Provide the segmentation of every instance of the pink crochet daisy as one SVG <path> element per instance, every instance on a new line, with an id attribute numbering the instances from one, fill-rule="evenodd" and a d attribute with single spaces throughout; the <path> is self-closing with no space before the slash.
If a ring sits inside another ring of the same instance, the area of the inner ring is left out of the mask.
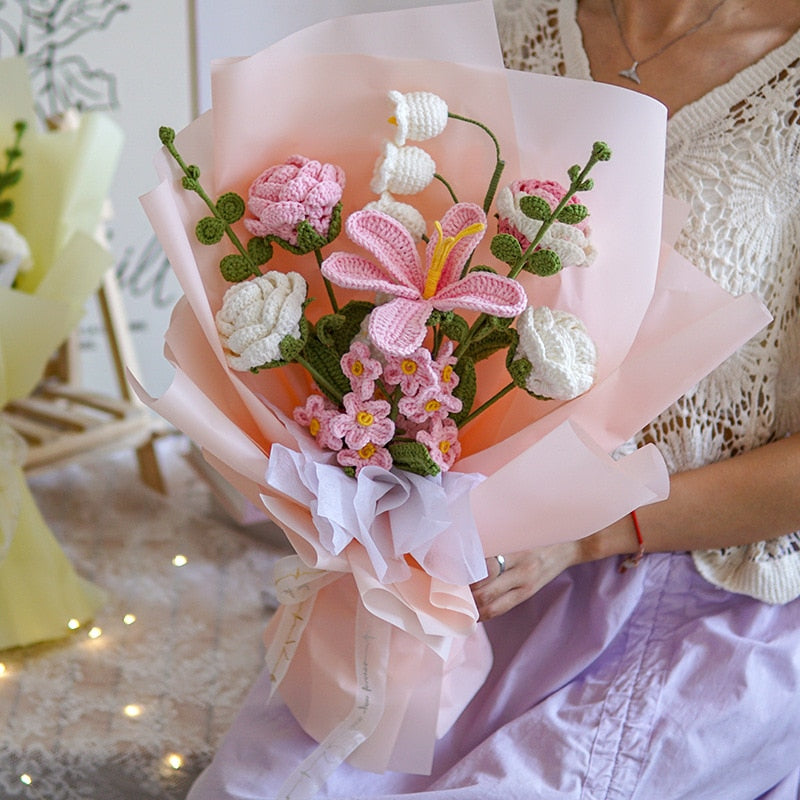
<path id="1" fill-rule="evenodd" d="M 402 398 L 398 404 L 398 411 L 413 422 L 423 422 L 433 419 L 443 419 L 451 413 L 458 413 L 462 408 L 462 401 L 454 397 L 442 388 L 438 383 L 420 391 L 415 396 Z"/>
<path id="2" fill-rule="evenodd" d="M 450 394 L 457 387 L 460 379 L 454 369 L 457 359 L 452 355 L 453 349 L 453 343 L 447 340 L 443 345 L 436 359 L 432 364 L 433 368 L 438 375 L 443 389 Z"/>
<path id="3" fill-rule="evenodd" d="M 433 385 L 436 381 L 436 375 L 435 368 L 432 363 L 430 351 L 422 346 L 406 356 L 389 356 L 384 367 L 384 381 L 389 386 L 395 386 L 399 385 L 403 394 L 409 396 L 416 394 L 420 388 Z"/>
<path id="4" fill-rule="evenodd" d="M 428 430 L 422 430 L 417 433 L 416 440 L 426 446 L 434 462 L 444 471 L 449 470 L 460 455 L 461 447 L 458 438 L 458 429 L 455 423 L 449 419 L 441 420 L 435 419 Z"/>
<path id="5" fill-rule="evenodd" d="M 388 416 L 391 410 L 390 404 L 383 400 L 365 400 L 358 397 L 354 391 L 345 395 L 343 399 L 345 411 L 334 416 L 330 421 L 330 429 L 333 434 L 344 439 L 348 447 L 358 450 L 367 444 L 384 445 L 390 441 L 395 431 L 395 424 Z"/>
<path id="6" fill-rule="evenodd" d="M 391 455 L 387 449 L 369 442 L 359 449 L 344 449 L 337 454 L 337 461 L 342 466 L 350 466 L 355 467 L 356 475 L 366 466 L 376 466 L 387 470 L 391 468 L 393 461 Z"/>
<path id="7" fill-rule="evenodd" d="M 330 421 L 339 414 L 338 410 L 330 400 L 320 394 L 312 394 L 307 398 L 304 406 L 300 406 L 294 409 L 293 414 L 294 420 L 308 429 L 310 433 L 321 447 L 336 451 L 340 450 L 343 446 L 342 439 L 333 434 L 330 429 Z"/>
<path id="8" fill-rule="evenodd" d="M 366 400 L 372 397 L 375 389 L 375 381 L 380 377 L 383 368 L 380 362 L 370 357 L 371 353 L 369 346 L 363 342 L 356 341 L 351 344 L 349 351 L 343 355 L 340 362 L 344 373 L 348 378 L 352 389 L 360 399 Z"/>
<path id="9" fill-rule="evenodd" d="M 527 305 L 527 298 L 520 284 L 511 279 L 484 271 L 475 271 L 460 279 L 461 269 L 484 234 L 487 218 L 479 206 L 462 202 L 449 209 L 427 243 L 424 268 L 413 237 L 397 220 L 375 209 L 363 209 L 348 216 L 346 228 L 349 239 L 373 253 L 380 266 L 355 253 L 337 251 L 322 263 L 322 272 L 329 280 L 342 287 L 391 294 L 395 299 L 374 309 L 370 315 L 369 331 L 373 344 L 388 355 L 407 356 L 423 343 L 426 333 L 426 321 L 434 309 L 445 311 L 461 308 L 508 318 L 518 316 Z"/>

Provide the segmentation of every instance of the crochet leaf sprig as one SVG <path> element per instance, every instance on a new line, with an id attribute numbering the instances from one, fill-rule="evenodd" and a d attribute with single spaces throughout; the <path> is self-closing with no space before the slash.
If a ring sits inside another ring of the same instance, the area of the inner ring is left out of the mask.
<path id="1" fill-rule="evenodd" d="M 22 169 L 13 165 L 24 156 L 21 147 L 21 142 L 28 124 L 22 120 L 17 120 L 13 126 L 15 134 L 13 144 L 5 150 L 6 163 L 0 174 L 0 195 L 13 186 L 19 183 L 23 174 Z M 14 208 L 13 200 L 9 198 L 0 198 L 0 219 L 7 219 L 12 215 Z"/>

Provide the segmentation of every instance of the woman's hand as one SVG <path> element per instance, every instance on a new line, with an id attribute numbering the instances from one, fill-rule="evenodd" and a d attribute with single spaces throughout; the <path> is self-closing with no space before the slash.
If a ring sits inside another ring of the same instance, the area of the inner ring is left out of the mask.
<path id="1" fill-rule="evenodd" d="M 472 585 L 471 589 L 480 615 L 480 619 L 485 621 L 503 614 L 529 598 L 567 568 L 584 560 L 580 542 L 564 542 L 504 556 L 505 568 L 501 574 L 499 561 L 494 557 L 487 558 L 488 577 Z"/>

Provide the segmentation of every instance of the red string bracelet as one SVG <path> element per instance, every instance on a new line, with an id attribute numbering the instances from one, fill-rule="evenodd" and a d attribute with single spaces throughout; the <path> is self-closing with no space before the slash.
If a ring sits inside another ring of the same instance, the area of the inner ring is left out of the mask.
<path id="1" fill-rule="evenodd" d="M 619 566 L 619 572 L 624 573 L 629 569 L 638 566 L 645 552 L 645 547 L 643 538 L 636 511 L 630 511 L 630 516 L 633 522 L 637 540 L 639 546 L 637 552 L 628 556 Z"/>

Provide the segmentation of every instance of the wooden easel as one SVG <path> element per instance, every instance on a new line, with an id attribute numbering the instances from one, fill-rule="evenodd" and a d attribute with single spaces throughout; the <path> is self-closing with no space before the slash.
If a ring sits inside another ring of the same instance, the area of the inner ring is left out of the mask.
<path id="1" fill-rule="evenodd" d="M 28 456 L 23 466 L 27 473 L 34 474 L 83 457 L 92 452 L 130 447 L 135 449 L 141 480 L 159 493 L 166 493 L 166 486 L 158 462 L 154 441 L 169 431 L 168 427 L 152 415 L 131 390 L 125 375 L 126 366 L 136 371 L 136 360 L 119 287 L 113 271 L 109 269 L 104 278 L 97 295 L 119 395 L 115 398 L 81 389 L 77 335 L 73 334 L 56 353 L 39 385 L 29 397 L 8 404 L 2 412 L 3 417 L 28 443 Z"/>

